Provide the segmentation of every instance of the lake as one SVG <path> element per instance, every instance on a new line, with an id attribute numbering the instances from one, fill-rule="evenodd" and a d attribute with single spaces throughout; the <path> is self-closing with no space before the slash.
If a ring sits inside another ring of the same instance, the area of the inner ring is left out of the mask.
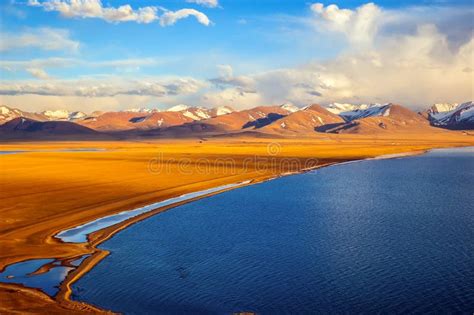
<path id="1" fill-rule="evenodd" d="M 474 148 L 437 150 L 421 156 L 384 160 L 370 160 L 324 168 L 313 172 L 285 177 L 259 184 L 240 188 L 177 207 L 131 226 L 99 246 L 112 253 L 73 286 L 73 298 L 127 314 L 155 313 L 159 314 L 256 312 L 265 314 L 282 313 L 363 313 L 377 312 L 388 313 L 463 312 L 473 314 L 474 303 Z"/>

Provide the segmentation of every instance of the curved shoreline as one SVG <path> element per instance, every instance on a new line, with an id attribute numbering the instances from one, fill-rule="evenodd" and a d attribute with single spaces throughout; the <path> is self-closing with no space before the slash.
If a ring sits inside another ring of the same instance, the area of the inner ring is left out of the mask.
<path id="1" fill-rule="evenodd" d="M 163 207 L 158 208 L 129 219 L 125 221 L 89 234 L 89 242 L 95 251 L 76 268 L 76 269 L 69 273 L 60 285 L 60 289 L 55 298 L 59 303 L 86 303 L 83 302 L 71 300 L 72 290 L 72 285 L 109 255 L 110 251 L 98 248 L 98 246 L 113 237 L 114 235 L 132 225 L 160 213 L 179 206 L 201 199 L 205 198 L 238 188 L 252 185 L 280 178 L 286 176 L 297 175 L 313 171 L 325 167 L 335 166 L 375 159 L 394 159 L 425 154 L 433 149 L 421 150 L 396 154 L 388 154 L 370 158 L 350 160 L 344 162 L 334 163 L 329 163 L 302 170 L 295 172 L 286 173 L 275 176 L 266 176 L 262 178 L 250 180 L 245 184 L 231 187 L 223 190 L 183 201 Z M 101 311 L 111 312 L 110 311 L 102 309 L 99 306 L 88 304 Z"/>
<path id="2" fill-rule="evenodd" d="M 98 246 L 109 239 L 122 230 L 131 225 L 172 208 L 207 197 L 231 190 L 235 188 L 243 187 L 255 184 L 285 176 L 299 174 L 315 170 L 324 167 L 339 165 L 373 159 L 385 159 L 400 158 L 423 154 L 436 149 L 424 149 L 420 150 L 409 151 L 405 153 L 380 155 L 375 157 L 355 159 L 349 159 L 343 162 L 330 162 L 316 166 L 310 169 L 301 170 L 295 172 L 283 173 L 276 176 L 263 175 L 255 178 L 242 185 L 235 186 L 215 192 L 193 198 L 155 209 L 124 221 L 94 232 L 89 234 L 88 241 L 84 245 L 90 253 L 90 256 L 85 259 L 78 267 L 70 272 L 60 284 L 58 294 L 54 297 L 54 301 L 58 303 L 61 307 L 65 307 L 72 310 L 83 311 L 95 313 L 110 312 L 87 303 L 78 301 L 71 300 L 72 291 L 71 286 L 109 254 L 109 251 L 98 248 Z M 28 288 L 21 285 L 8 284 L 20 290 L 35 291 L 44 294 L 40 289 Z M 65 259 L 57 260 L 63 262 L 79 258 L 76 256 Z M 449 146 L 443 148 L 454 148 L 458 146 Z"/>

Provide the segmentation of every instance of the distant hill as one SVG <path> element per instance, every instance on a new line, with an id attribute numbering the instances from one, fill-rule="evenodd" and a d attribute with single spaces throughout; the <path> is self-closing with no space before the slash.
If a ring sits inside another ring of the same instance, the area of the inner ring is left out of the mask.
<path id="1" fill-rule="evenodd" d="M 436 104 L 431 107 L 428 111 L 428 118 L 433 126 L 457 130 L 474 130 L 474 102 L 470 101 L 462 104 Z"/>
<path id="2" fill-rule="evenodd" d="M 192 122 L 158 131 L 159 134 L 163 135 L 179 137 L 210 135 L 214 135 L 230 133 L 235 133 L 254 130 L 269 124 L 291 113 L 289 110 L 281 106 L 261 106 L 245 110 L 232 112 L 225 115 L 218 116 L 207 119 Z"/>
<path id="3" fill-rule="evenodd" d="M 77 122 L 77 123 L 92 129 L 100 131 L 114 132 L 116 131 L 135 130 L 133 129 L 144 130 L 158 128 L 162 128 L 170 126 L 179 125 L 194 120 L 178 112 L 154 112 L 150 113 L 136 112 L 106 112 L 95 117 L 88 117 Z"/>
<path id="4" fill-rule="evenodd" d="M 221 115 L 225 115 L 234 111 L 231 107 L 225 106 L 209 109 L 201 107 L 191 107 L 184 105 L 177 105 L 165 111 L 139 109 L 117 112 L 106 112 L 93 117 L 89 117 L 76 122 L 95 130 L 111 132 L 133 130 L 142 130 L 163 129 L 168 127 L 181 125 L 195 121 L 198 121 Z"/>
<path id="5" fill-rule="evenodd" d="M 332 113 L 339 115 L 342 118 L 347 121 L 351 121 L 357 119 L 374 116 L 382 116 L 388 104 L 351 104 L 343 103 L 345 104 L 337 103 L 332 103 L 325 108 Z"/>
<path id="6" fill-rule="evenodd" d="M 332 126 L 345 123 L 345 121 L 339 116 L 330 112 L 326 109 L 319 105 L 315 104 L 294 112 L 292 112 L 286 116 L 271 123 L 261 128 L 259 131 L 270 134 L 289 135 L 314 135 L 323 126 Z"/>
<path id="7" fill-rule="evenodd" d="M 428 121 L 423 116 L 408 109 L 400 105 L 392 104 L 388 104 L 378 107 L 376 111 L 374 108 L 369 108 L 367 113 L 360 113 L 360 118 L 350 120 L 343 124 L 337 125 L 332 128 L 326 128 L 325 132 L 340 133 L 366 134 L 385 133 L 416 133 L 431 132 L 435 131 L 430 125 Z"/>
<path id="8" fill-rule="evenodd" d="M 97 138 L 105 137 L 120 138 L 175 138 L 218 136 L 275 137 L 309 137 L 321 135 L 322 133 L 377 134 L 404 133 L 420 133 L 439 132 L 443 129 L 466 130 L 474 130 L 474 102 L 459 104 L 436 104 L 420 114 L 400 105 L 392 104 L 350 104 L 334 103 L 325 107 L 315 104 L 301 108 L 288 104 L 277 106 L 263 106 L 237 111 L 228 106 L 222 106 L 214 108 L 196 107 L 180 104 L 163 111 L 156 109 L 141 108 L 112 112 L 95 112 L 88 114 L 79 111 L 71 112 L 63 110 L 47 111 L 40 113 L 31 113 L 0 105 L 0 135 L 1 139 L 20 138 L 38 139 L 54 137 L 67 139 L 80 137 Z"/>
<path id="9" fill-rule="evenodd" d="M 20 110 L 21 109 L 12 108 L 4 105 L 0 106 L 0 125 L 19 117 L 22 117 L 35 120 L 42 121 L 49 120 L 47 119 L 49 118 L 42 114 L 32 113 Z"/>
<path id="10" fill-rule="evenodd" d="M 48 138 L 75 139 L 84 138 L 93 139 L 101 136 L 101 134 L 89 128 L 67 121 L 37 121 L 22 117 L 18 117 L 0 126 L 0 137 L 3 139 L 43 139 Z"/>

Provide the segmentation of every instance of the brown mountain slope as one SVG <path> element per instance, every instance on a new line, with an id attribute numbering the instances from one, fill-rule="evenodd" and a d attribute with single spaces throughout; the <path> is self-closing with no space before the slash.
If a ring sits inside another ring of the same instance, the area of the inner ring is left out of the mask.
<path id="1" fill-rule="evenodd" d="M 258 130 L 261 132 L 271 134 L 290 135 L 314 135 L 321 127 L 339 125 L 344 123 L 344 120 L 339 116 L 330 112 L 319 105 L 315 104 L 308 107 L 290 114 Z"/>
<path id="2" fill-rule="evenodd" d="M 20 117 L 18 117 L 0 126 L 0 139 L 24 139 L 41 140 L 47 138 L 61 138 L 65 139 L 100 138 L 101 134 L 91 129 L 72 122 L 62 121 L 50 121 L 42 122 Z"/>
<path id="3" fill-rule="evenodd" d="M 19 117 L 22 117 L 34 120 L 41 121 L 45 121 L 49 119 L 45 115 L 23 111 L 19 109 L 15 108 L 11 108 L 7 106 L 2 105 L 1 107 L 0 105 L 0 125 Z"/>
<path id="4" fill-rule="evenodd" d="M 185 125 L 171 127 L 164 130 L 154 130 L 147 135 L 158 134 L 165 136 L 188 137 L 204 135 L 215 135 L 253 130 L 260 128 L 273 122 L 289 114 L 289 111 L 279 106 L 260 106 L 255 108 L 244 110 L 202 120 L 184 124 Z"/>
<path id="5" fill-rule="evenodd" d="M 145 130 L 159 128 L 163 128 L 182 124 L 193 121 L 193 119 L 184 115 L 182 112 L 156 112 L 152 113 L 128 112 L 107 112 L 95 117 L 91 117 L 81 121 L 78 121 L 79 124 L 95 130 L 112 132 L 117 131 L 133 130 L 134 129 Z"/>
<path id="6" fill-rule="evenodd" d="M 423 133 L 436 132 L 436 129 L 431 127 L 427 119 L 421 115 L 410 110 L 400 105 L 390 104 L 388 108 L 382 116 L 375 116 L 358 119 L 332 128 L 327 128 L 325 132 L 341 133 L 362 134 L 391 133 Z"/>

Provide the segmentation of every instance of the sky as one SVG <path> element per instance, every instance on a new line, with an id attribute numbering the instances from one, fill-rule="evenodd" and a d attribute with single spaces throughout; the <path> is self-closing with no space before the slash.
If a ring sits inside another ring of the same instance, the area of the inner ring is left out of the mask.
<path id="1" fill-rule="evenodd" d="M 426 0 L 386 0 L 373 3 L 360 1 L 241 0 L 180 0 L 168 1 L 146 0 L 5 0 L 0 2 L 0 104 L 31 111 L 54 109 L 78 110 L 88 112 L 99 110 L 120 110 L 139 107 L 164 109 L 178 104 L 210 107 L 227 105 L 239 109 L 262 105 L 290 103 L 300 106 L 316 103 L 324 105 L 331 103 L 398 103 L 414 109 L 421 109 L 435 103 L 457 103 L 474 100 L 474 1 Z"/>

